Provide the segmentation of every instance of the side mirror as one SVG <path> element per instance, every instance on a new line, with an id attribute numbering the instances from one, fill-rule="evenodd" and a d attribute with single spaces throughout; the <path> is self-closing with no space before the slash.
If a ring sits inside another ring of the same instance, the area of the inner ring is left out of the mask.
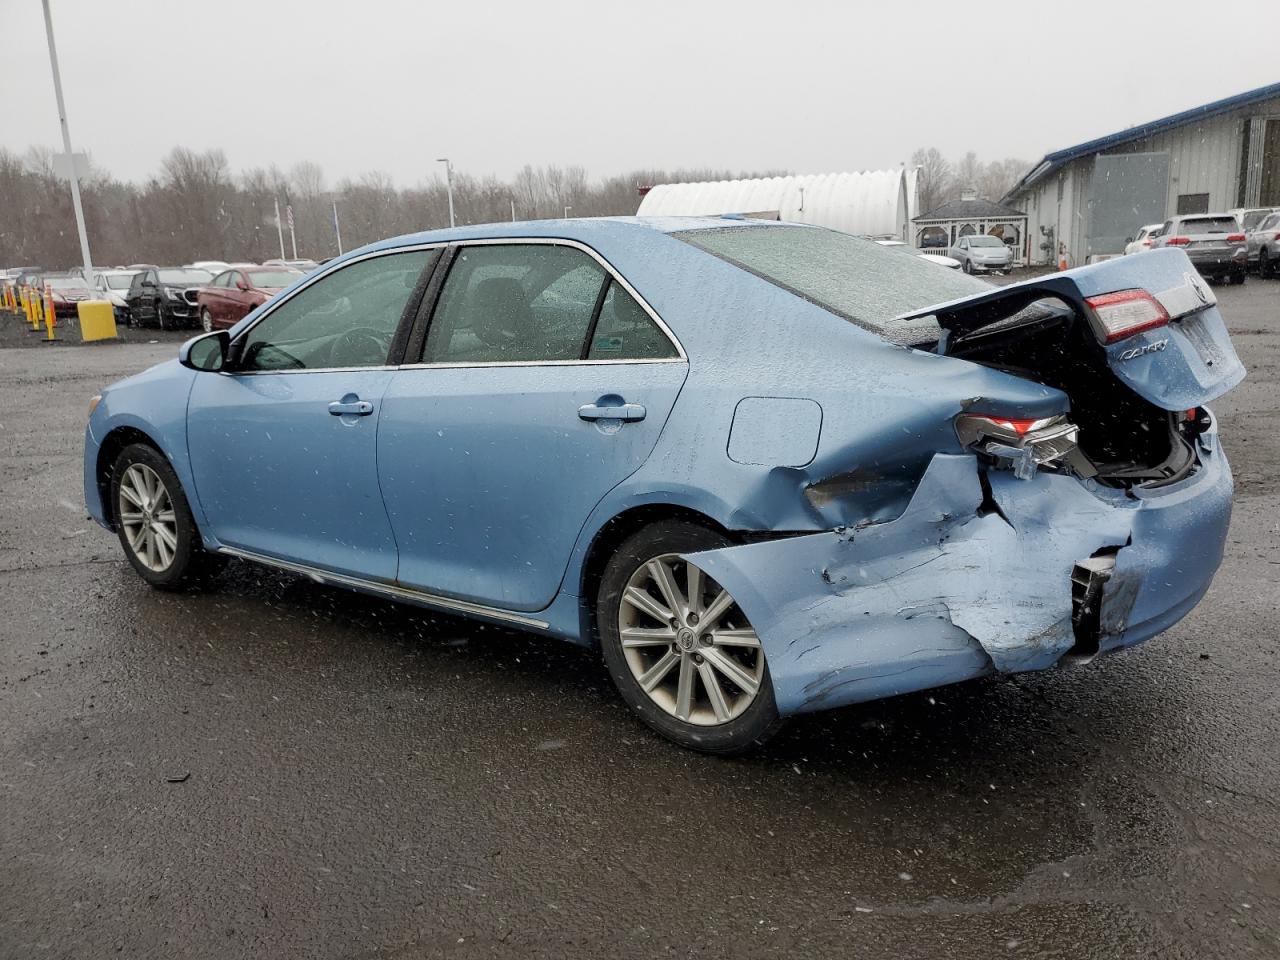
<path id="1" fill-rule="evenodd" d="M 236 282 L 236 288 L 242 292 L 247 291 L 251 288 L 244 279 L 238 279 Z"/>
<path id="2" fill-rule="evenodd" d="M 1125 243 L 1130 243 L 1134 242 L 1134 237 L 1131 236 L 1126 238 Z"/>
<path id="3" fill-rule="evenodd" d="M 230 344 L 230 333 L 226 330 L 218 330 L 195 338 L 184 343 L 180 349 L 178 357 L 180 364 L 190 369 L 203 372 L 217 372 L 225 367 Z"/>

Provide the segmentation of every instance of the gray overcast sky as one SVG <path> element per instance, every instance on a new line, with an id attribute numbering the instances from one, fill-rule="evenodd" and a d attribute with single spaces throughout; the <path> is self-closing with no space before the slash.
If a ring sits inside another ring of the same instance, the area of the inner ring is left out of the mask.
<path id="1" fill-rule="evenodd" d="M 1280 79 L 1280 6 L 1272 2 L 1075 2 L 1050 5 L 946 0 L 886 3 L 645 1 L 422 2 L 293 0 L 51 0 L 74 144 L 119 178 L 140 179 L 156 171 L 163 154 L 174 145 L 224 148 L 234 170 L 313 159 L 332 181 L 377 168 L 405 187 L 434 176 L 437 157 L 449 155 L 461 171 L 508 176 L 525 163 L 582 164 L 593 178 L 639 167 L 787 168 L 800 173 L 887 167 L 905 160 L 916 145 L 935 145 L 953 158 L 972 148 L 985 160 L 1015 155 L 1030 161 L 1050 150 Z M 0 144 L 15 150 L 60 143 L 39 0 L 0 0 L 0 30 L 7 58 L 0 95 Z"/>

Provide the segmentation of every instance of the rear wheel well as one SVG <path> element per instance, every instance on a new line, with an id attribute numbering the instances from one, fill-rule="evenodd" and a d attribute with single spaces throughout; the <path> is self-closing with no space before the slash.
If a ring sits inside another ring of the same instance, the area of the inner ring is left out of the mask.
<path id="1" fill-rule="evenodd" d="M 136 443 L 144 444 L 155 449 L 163 455 L 163 452 L 155 441 L 143 431 L 130 427 L 118 427 L 110 432 L 103 440 L 99 447 L 95 473 L 98 490 L 103 509 L 104 517 L 111 528 L 115 529 L 114 505 L 110 496 L 112 467 L 120 453 L 127 447 Z"/>
<path id="2" fill-rule="evenodd" d="M 599 640 L 595 615 L 595 599 L 604 570 L 609 560 L 624 541 L 642 528 L 663 520 L 678 519 L 705 527 L 736 541 L 740 539 L 710 517 L 695 510 L 672 504 L 650 504 L 629 509 L 612 518 L 597 531 L 584 559 L 579 590 L 583 635 L 593 646 L 598 646 Z"/>

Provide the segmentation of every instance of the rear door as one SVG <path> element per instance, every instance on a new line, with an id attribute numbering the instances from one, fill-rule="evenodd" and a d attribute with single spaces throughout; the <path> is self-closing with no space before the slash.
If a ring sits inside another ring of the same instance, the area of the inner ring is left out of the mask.
<path id="1" fill-rule="evenodd" d="M 574 543 L 588 515 L 607 492 L 641 466 L 653 448 L 688 371 L 682 353 L 655 316 L 620 279 L 586 249 L 565 243 L 507 242 L 461 246 L 449 268 L 416 363 L 398 370 L 384 396 L 378 442 L 379 476 L 400 551 L 399 582 L 409 588 L 522 612 L 542 609 L 556 596 Z"/>

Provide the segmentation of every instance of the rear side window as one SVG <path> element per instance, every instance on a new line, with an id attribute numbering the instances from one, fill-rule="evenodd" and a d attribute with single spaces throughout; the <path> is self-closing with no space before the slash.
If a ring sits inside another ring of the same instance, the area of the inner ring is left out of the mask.
<path id="1" fill-rule="evenodd" d="M 659 359 L 676 357 L 677 353 L 672 343 L 633 297 L 616 280 L 610 282 L 592 337 L 588 359 Z"/>
<path id="2" fill-rule="evenodd" d="M 1189 218 L 1182 221 L 1181 232 L 1188 234 L 1226 234 L 1236 232 L 1240 229 L 1234 217 L 1204 217 L 1202 218 Z"/>
<path id="3" fill-rule="evenodd" d="M 893 325 L 894 318 L 939 303 L 984 292 L 992 286 L 981 280 L 921 259 L 909 247 L 885 247 L 867 239 L 814 227 L 745 225 L 677 233 L 673 235 L 840 316 L 899 343 L 919 342 L 919 330 Z"/>
<path id="4" fill-rule="evenodd" d="M 633 298 L 592 257 L 575 248 L 553 244 L 464 245 L 458 253 L 443 286 L 430 323 L 422 362 L 471 364 L 567 361 L 590 359 L 658 359 L 677 356 L 674 346 Z"/>

